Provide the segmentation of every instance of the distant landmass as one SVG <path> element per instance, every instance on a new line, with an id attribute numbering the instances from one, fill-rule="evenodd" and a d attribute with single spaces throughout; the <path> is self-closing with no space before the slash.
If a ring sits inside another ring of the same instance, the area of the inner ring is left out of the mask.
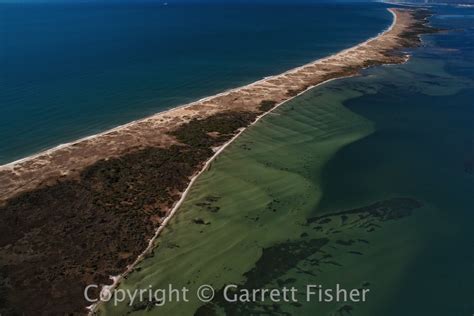
<path id="1" fill-rule="evenodd" d="M 419 3 L 426 4 L 460 4 L 458 5 L 466 4 L 470 4 L 474 5 L 474 0 L 388 0 L 390 1 L 385 1 L 383 2 L 390 3 L 405 3 L 421 4 Z"/>

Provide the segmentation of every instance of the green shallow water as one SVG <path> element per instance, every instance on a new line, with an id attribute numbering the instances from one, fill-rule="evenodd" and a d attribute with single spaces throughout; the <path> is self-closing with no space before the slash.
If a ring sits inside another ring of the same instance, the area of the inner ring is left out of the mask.
<path id="1" fill-rule="evenodd" d="M 185 202 L 159 238 L 153 256 L 147 259 L 120 285 L 121 289 L 167 288 L 170 283 L 175 289 L 185 286 L 190 289 L 189 303 L 168 302 L 162 306 L 107 304 L 101 308 L 101 315 L 193 315 L 197 311 L 201 314 L 253 315 L 258 314 L 293 315 L 464 315 L 473 311 L 474 276 L 472 251 L 474 244 L 471 228 L 473 221 L 474 180 L 468 163 L 474 156 L 473 100 L 474 96 L 473 78 L 464 71 L 473 65 L 468 58 L 439 48 L 436 43 L 430 42 L 408 64 L 396 66 L 386 66 L 366 71 L 363 76 L 334 81 L 314 89 L 279 108 L 244 133 L 198 179 Z M 279 288 L 293 286 L 299 289 L 298 302 L 282 303 L 231 304 L 224 302 L 219 291 L 227 284 L 237 284 L 244 288 Z M 306 284 L 320 284 L 332 288 L 339 283 L 344 288 L 370 288 L 367 303 L 305 302 L 304 291 Z M 215 300 L 203 307 L 194 294 L 201 284 L 210 284 L 218 291 Z M 389 216 L 376 216 L 366 210 L 388 212 Z M 383 205 L 371 206 L 378 201 L 385 201 Z M 456 60 L 448 64 L 448 57 Z"/>
<path id="2" fill-rule="evenodd" d="M 123 285 L 142 286 L 165 284 L 171 283 L 175 286 L 189 286 L 192 291 L 201 284 L 212 284 L 216 289 L 227 283 L 243 282 L 242 274 L 251 269 L 260 256 L 263 248 L 288 239 L 297 239 L 306 230 L 302 225 L 321 198 L 321 186 L 318 181 L 322 168 L 338 149 L 372 132 L 374 128 L 370 122 L 344 108 L 341 104 L 341 100 L 355 94 L 351 90 L 347 96 L 322 94 L 315 89 L 280 108 L 245 133 L 226 150 L 196 182 L 182 207 L 162 234 L 153 258 L 142 263 L 140 273 L 133 273 Z M 198 304 L 167 304 L 159 309 L 166 313 L 192 313 Z M 210 225 L 193 224 L 195 218 L 202 219 Z"/>

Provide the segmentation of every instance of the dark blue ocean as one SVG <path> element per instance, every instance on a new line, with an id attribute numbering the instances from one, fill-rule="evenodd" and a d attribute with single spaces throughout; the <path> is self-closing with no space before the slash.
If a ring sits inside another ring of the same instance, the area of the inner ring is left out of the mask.
<path id="1" fill-rule="evenodd" d="M 0 164 L 9 162 L 68 141 L 72 141 L 145 116 L 280 72 L 351 46 L 379 33 L 391 23 L 391 16 L 382 4 L 253 5 L 164 5 L 147 3 L 119 4 L 0 4 Z"/>

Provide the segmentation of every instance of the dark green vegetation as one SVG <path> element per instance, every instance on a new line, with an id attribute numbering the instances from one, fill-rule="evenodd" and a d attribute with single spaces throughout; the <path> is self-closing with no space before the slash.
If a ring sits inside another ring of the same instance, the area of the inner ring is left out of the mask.
<path id="1" fill-rule="evenodd" d="M 263 112 L 265 112 L 271 110 L 276 104 L 276 102 L 271 100 L 263 100 L 260 104 L 259 110 Z"/>
<path id="2" fill-rule="evenodd" d="M 340 247 L 347 248 L 346 252 L 356 255 L 364 255 L 359 251 L 351 250 L 351 246 L 355 244 L 365 247 L 370 247 L 366 239 L 348 240 L 342 240 L 337 237 L 342 231 L 353 230 L 360 230 L 370 233 L 381 227 L 385 221 L 401 219 L 409 215 L 423 204 L 411 198 L 392 198 L 359 208 L 337 212 L 317 217 L 308 218 L 307 223 L 308 229 L 324 231 L 324 236 L 317 239 L 311 238 L 304 232 L 299 240 L 288 240 L 263 249 L 260 257 L 253 268 L 244 274 L 245 281 L 235 290 L 237 294 L 240 288 L 248 290 L 267 288 L 280 288 L 294 286 L 296 279 L 288 277 L 287 273 L 293 269 L 297 269 L 302 274 L 316 276 L 322 271 L 318 268 L 327 265 L 343 266 L 330 253 L 333 248 Z M 291 304 L 297 307 L 302 305 L 298 302 L 281 303 L 261 302 L 231 303 L 225 300 L 222 289 L 216 293 L 216 297 L 212 302 L 202 306 L 196 311 L 195 316 L 205 315 L 209 316 L 218 314 L 218 310 L 228 315 L 292 315 L 282 310 L 282 305 Z M 345 315 L 345 313 L 354 309 L 351 305 L 347 304 L 341 306 L 336 315 Z M 370 286 L 370 282 L 365 282 L 360 286 L 366 288 Z M 307 266 L 311 268 L 301 268 Z"/>
<path id="3" fill-rule="evenodd" d="M 119 157 L 100 161 L 85 169 L 78 178 L 66 178 L 58 180 L 56 184 L 19 195 L 0 208 L 0 247 L 4 247 L 1 258 L 0 290 L 3 294 L 0 303 L 0 313 L 30 313 L 43 310 L 54 313 L 69 311 L 81 312 L 88 303 L 83 299 L 83 290 L 87 284 L 110 284 L 109 276 L 120 274 L 146 247 L 155 230 L 185 189 L 193 175 L 214 152 L 212 148 L 220 146 L 231 138 L 240 128 L 248 126 L 258 115 L 271 109 L 277 104 L 272 101 L 262 101 L 259 112 L 230 112 L 220 113 L 201 120 L 194 119 L 171 133 L 179 143 L 166 148 L 146 148 Z M 27 300 L 31 303 L 23 304 Z"/>
<path id="4" fill-rule="evenodd" d="M 209 149 L 213 147 L 221 145 L 233 136 L 237 129 L 248 125 L 255 120 L 257 113 L 249 112 L 226 112 L 214 115 L 206 119 L 195 119 L 172 133 L 180 142 L 194 148 L 200 148 L 204 147 Z"/>
<path id="5" fill-rule="evenodd" d="M 118 275 L 144 250 L 161 220 L 187 186 L 191 177 L 213 153 L 212 147 L 220 146 L 234 135 L 239 128 L 246 126 L 256 119 L 257 113 L 225 112 L 200 120 L 194 120 L 172 132 L 180 143 L 166 148 L 147 148 L 118 157 L 100 161 L 85 169 L 77 179 L 62 179 L 53 185 L 19 195 L 0 208 L 0 247 L 5 247 L 2 252 L 0 289 L 2 293 L 0 312 L 17 313 L 31 313 L 44 310 L 54 314 L 69 311 L 81 312 L 87 304 L 82 296 L 86 284 L 109 284 L 109 275 Z"/>
<path id="6" fill-rule="evenodd" d="M 308 218 L 307 223 L 310 224 L 319 222 L 324 224 L 330 218 L 334 216 L 341 216 L 342 223 L 346 222 L 349 214 L 358 214 L 360 219 L 371 217 L 379 219 L 381 221 L 396 219 L 411 215 L 412 210 L 422 206 L 420 202 L 410 198 L 393 198 L 393 199 L 377 202 L 371 205 L 351 210 L 333 213 L 316 217 Z"/>

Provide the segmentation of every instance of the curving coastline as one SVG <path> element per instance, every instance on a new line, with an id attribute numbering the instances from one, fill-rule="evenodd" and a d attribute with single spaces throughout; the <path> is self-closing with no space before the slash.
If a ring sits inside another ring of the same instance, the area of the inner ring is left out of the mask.
<path id="1" fill-rule="evenodd" d="M 84 252 L 103 254 L 96 260 L 78 257 L 73 259 L 70 265 L 61 269 L 57 273 L 67 271 L 67 282 L 75 282 L 79 285 L 75 291 L 63 296 L 60 304 L 54 303 L 45 307 L 47 311 L 62 312 L 65 305 L 78 312 L 85 306 L 78 295 L 84 284 L 95 282 L 108 283 L 108 275 L 118 275 L 133 268 L 134 264 L 143 258 L 151 247 L 155 238 L 180 205 L 194 180 L 224 148 L 243 132 L 245 128 L 253 124 L 276 107 L 315 86 L 334 79 L 355 75 L 360 69 L 374 65 L 400 63 L 407 60 L 407 55 L 400 53 L 401 49 L 418 45 L 420 34 L 432 31 L 425 25 L 428 12 L 422 11 L 391 9 L 395 19 L 389 29 L 372 39 L 334 55 L 291 70 L 279 75 L 266 78 L 246 86 L 232 90 L 122 126 L 106 132 L 0 167 L 0 201 L 2 202 L 3 230 L 0 246 L 11 245 L 1 257 L 13 258 L 10 264 L 14 266 L 14 257 L 20 254 L 27 256 L 19 240 L 30 231 L 13 232 L 19 216 L 34 217 L 44 208 L 54 209 L 45 212 L 50 215 L 62 205 L 75 205 L 74 210 L 80 212 L 87 208 L 86 220 L 96 216 L 87 229 L 97 234 L 108 233 L 115 229 L 123 238 L 119 242 L 133 237 L 135 242 L 126 245 L 124 250 L 120 245 L 107 249 L 109 238 L 91 239 L 97 244 L 85 245 Z M 52 225 L 57 225 L 70 232 L 78 225 L 68 217 L 63 218 L 54 213 Z M 149 183 L 151 190 L 141 187 L 158 176 L 170 179 Z M 99 268 L 81 274 L 74 270 L 82 267 L 88 269 L 95 266 Z M 6 273 L 20 279 L 18 270 L 12 269 Z M 122 189 L 131 186 L 137 189 L 129 194 Z M 22 289 L 14 290 L 13 296 L 22 297 Z M 53 300 L 50 293 L 45 293 L 41 298 Z M 43 243 L 34 246 L 43 247 L 47 254 L 49 247 Z M 144 200 L 138 201 L 134 198 L 138 193 Z M 43 224 L 49 216 L 36 220 Z M 108 200 L 104 201 L 102 196 L 107 190 Z M 27 229 L 32 230 L 39 228 L 31 224 Z M 120 182 L 125 179 L 115 191 L 115 183 Z M 135 209 L 133 216 L 127 211 L 131 208 Z M 153 161 L 163 158 L 158 165 Z M 141 169 L 135 175 L 133 168 Z M 33 239 L 42 237 L 33 233 Z M 134 174 L 132 178 L 125 178 L 130 173 Z M 155 174 L 151 179 L 146 173 Z M 80 214 L 77 219 L 82 226 Z M 115 205 L 125 203 L 125 207 Z"/>
<path id="2" fill-rule="evenodd" d="M 49 185 L 51 179 L 78 174 L 82 169 L 100 160 L 122 155 L 149 146 L 161 146 L 165 147 L 177 142 L 168 133 L 193 119 L 202 119 L 227 110 L 258 110 L 259 101 L 270 99 L 279 103 L 292 97 L 297 93 L 330 77 L 354 74 L 358 69 L 378 64 L 403 62 L 407 56 L 382 56 L 391 51 L 412 45 L 394 40 L 406 29 L 402 26 L 412 22 L 402 21 L 397 24 L 397 16 L 408 19 L 401 9 L 388 9 L 394 16 L 391 26 L 379 35 L 353 47 L 344 50 L 336 54 L 287 71 L 278 75 L 267 77 L 242 87 L 236 88 L 177 107 L 140 120 L 136 120 L 109 130 L 68 143 L 62 144 L 42 152 L 0 166 L 0 203 L 25 190 L 30 190 L 42 185 Z M 231 99 L 238 97 L 244 99 L 242 104 Z M 370 49 L 371 56 L 358 56 L 367 53 L 366 48 Z M 230 100 L 229 104 L 221 104 Z M 280 82 L 285 79 L 290 82 Z M 255 98 L 250 102 L 249 97 Z M 151 139 L 158 136 L 160 139 Z M 355 58 L 359 60 L 349 60 Z"/>

